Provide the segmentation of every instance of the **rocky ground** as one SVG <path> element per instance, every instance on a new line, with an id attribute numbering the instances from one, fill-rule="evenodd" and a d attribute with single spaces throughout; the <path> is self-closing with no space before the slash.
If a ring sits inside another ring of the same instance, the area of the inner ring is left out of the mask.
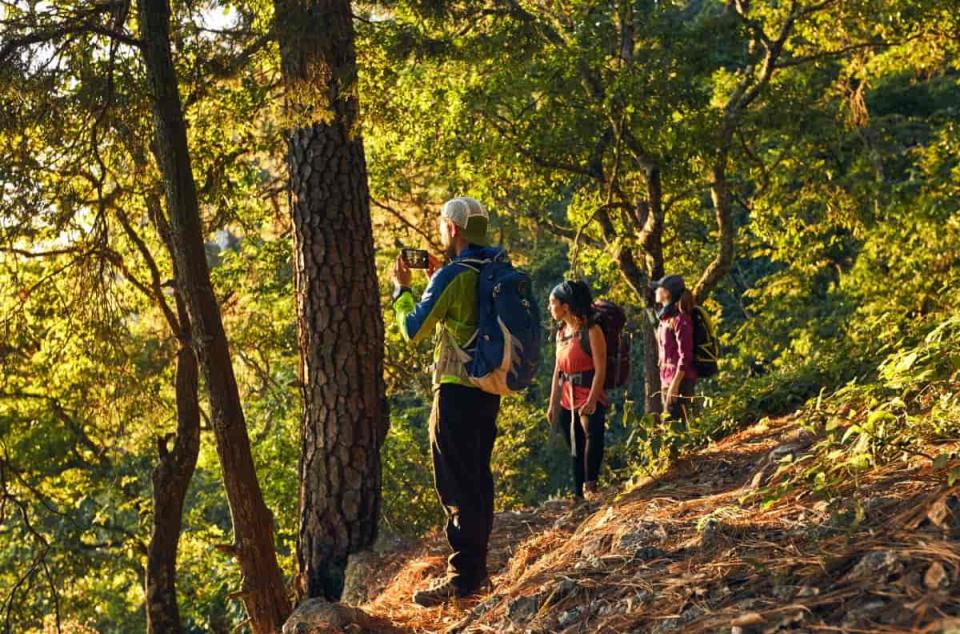
<path id="1" fill-rule="evenodd" d="M 370 620 L 358 625 L 341 624 L 339 631 L 468 632 L 732 632 L 892 632 L 915 631 L 960 632 L 960 495 L 924 457 L 862 473 L 859 483 L 859 517 L 837 512 L 844 500 L 829 505 L 802 488 L 765 501 L 757 492 L 769 484 L 778 464 L 787 454 L 800 458 L 813 440 L 789 418 L 752 426 L 676 463 L 667 473 L 624 493 L 607 492 L 601 501 L 576 507 L 567 501 L 552 501 L 537 509 L 497 515 L 492 543 L 493 590 L 483 596 L 434 609 L 422 609 L 410 603 L 411 591 L 444 571 L 446 547 L 441 536 L 381 559 L 356 600 Z"/>

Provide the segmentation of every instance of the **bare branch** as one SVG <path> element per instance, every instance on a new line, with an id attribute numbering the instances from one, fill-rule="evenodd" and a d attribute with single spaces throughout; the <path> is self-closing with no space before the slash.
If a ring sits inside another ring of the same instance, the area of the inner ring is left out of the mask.
<path id="1" fill-rule="evenodd" d="M 530 212 L 523 215 L 536 221 L 542 227 L 555 236 L 568 240 L 573 240 L 577 237 L 578 231 L 576 228 L 562 225 L 555 222 L 547 217 L 538 215 L 534 212 Z M 595 248 L 603 248 L 604 244 L 603 242 L 592 237 L 586 234 L 580 236 L 580 241 Z"/>
<path id="2" fill-rule="evenodd" d="M 613 202 L 598 206 L 593 211 L 577 230 L 573 238 L 570 260 L 571 268 L 575 270 L 579 249 L 580 242 L 583 237 L 588 226 L 594 222 L 601 213 L 606 213 L 613 209 L 624 208 L 628 206 L 622 203 Z M 612 240 L 609 235 L 607 239 Z"/>
<path id="3" fill-rule="evenodd" d="M 532 161 L 538 167 L 557 170 L 588 177 L 603 182 L 603 175 L 595 172 L 588 168 L 581 167 L 577 165 L 540 156 L 528 148 L 517 142 L 516 125 L 500 115 L 494 114 L 491 119 L 487 114 L 482 114 L 504 139 L 508 141 L 514 149 Z M 514 130 L 508 131 L 507 126 Z"/>
<path id="4" fill-rule="evenodd" d="M 631 250 L 620 244 L 612 254 L 624 280 L 634 293 L 641 303 L 645 303 L 645 292 L 647 276 L 637 263 Z M 609 215 L 609 210 L 601 210 L 598 218 L 605 237 L 608 242 L 614 242 L 618 236 Z"/>
<path id="5" fill-rule="evenodd" d="M 9 39 L 0 49 L 0 63 L 8 63 L 10 58 L 17 50 L 39 44 L 61 39 L 70 35 L 98 35 L 110 38 L 116 42 L 138 48 L 141 44 L 139 40 L 126 33 L 116 31 L 91 23 L 67 25 L 67 24 L 45 30 L 39 30 L 17 38 Z"/>
<path id="6" fill-rule="evenodd" d="M 798 66 L 813 62 L 840 57 L 859 50 L 880 49 L 884 49 L 903 44 L 913 40 L 918 39 L 918 37 L 912 37 L 899 41 L 883 41 L 863 42 L 847 46 L 837 49 L 830 50 L 804 56 L 787 58 L 776 63 L 776 68 L 780 69 Z"/>
<path id="7" fill-rule="evenodd" d="M 32 251 L 11 247 L 0 247 L 0 252 L 8 253 L 22 257 L 29 258 L 38 258 L 53 257 L 70 254 L 74 254 L 82 250 L 78 247 L 72 247 L 61 249 L 56 249 L 45 251 Z"/>
<path id="8" fill-rule="evenodd" d="M 144 282 L 135 276 L 126 264 L 122 256 L 114 250 L 108 247 L 104 246 L 98 252 L 103 258 L 117 269 L 121 274 L 125 278 L 148 298 L 154 299 L 152 289 Z"/>
<path id="9" fill-rule="evenodd" d="M 377 200 L 371 197 L 370 201 L 372 205 L 389 213 L 407 227 L 419 235 L 434 249 L 438 251 L 443 251 L 442 247 L 434 237 L 414 223 L 410 221 L 396 208 L 386 203 Z"/>
<path id="10" fill-rule="evenodd" d="M 167 302 L 163 292 L 163 283 L 159 268 L 152 254 L 141 237 L 137 233 L 132 226 L 125 212 L 121 209 L 116 208 L 117 216 L 122 228 L 128 237 L 134 244 L 147 266 L 150 273 L 151 283 L 151 291 L 148 295 L 158 306 L 163 313 L 175 336 L 179 336 L 182 330 L 181 324 Z"/>

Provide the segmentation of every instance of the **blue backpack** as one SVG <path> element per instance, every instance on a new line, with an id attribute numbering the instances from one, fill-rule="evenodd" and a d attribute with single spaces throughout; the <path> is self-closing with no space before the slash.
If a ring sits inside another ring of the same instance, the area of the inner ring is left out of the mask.
<path id="1" fill-rule="evenodd" d="M 502 395 L 514 394 L 528 387 L 533 381 L 541 361 L 542 327 L 539 310 L 533 297 L 531 280 L 528 274 L 513 267 L 504 251 L 489 260 L 465 259 L 457 262 L 478 272 L 477 296 L 479 304 L 478 329 L 473 339 L 464 347 L 470 358 L 465 363 L 465 369 L 472 382 L 485 392 Z"/>

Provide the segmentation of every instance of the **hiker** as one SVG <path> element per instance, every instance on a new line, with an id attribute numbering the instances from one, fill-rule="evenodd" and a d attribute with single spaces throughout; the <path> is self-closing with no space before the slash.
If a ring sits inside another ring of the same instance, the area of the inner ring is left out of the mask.
<path id="1" fill-rule="evenodd" d="M 487 235 L 488 212 L 477 200 L 466 196 L 448 200 L 442 207 L 439 220 L 439 233 L 447 261 L 445 265 L 431 255 L 427 270 L 430 279 L 420 301 L 416 302 L 410 288 L 411 270 L 402 258 L 398 258 L 393 267 L 394 305 L 397 322 L 404 338 L 414 344 L 435 330 L 437 342 L 434 354 L 434 398 L 429 428 L 435 486 L 446 515 L 446 537 L 452 550 L 445 577 L 431 587 L 414 592 L 413 602 L 425 607 L 439 605 L 454 597 L 465 597 L 476 593 L 488 583 L 487 561 L 488 543 L 493 521 L 494 485 L 490 462 L 496 434 L 496 420 L 500 405 L 500 396 L 482 391 L 469 380 L 464 367 L 463 348 L 469 345 L 478 329 L 477 269 L 463 261 L 492 259 L 503 251 L 490 245 Z"/>
<path id="2" fill-rule="evenodd" d="M 593 498 L 597 493 L 597 482 L 604 451 L 604 428 L 608 399 L 604 388 L 607 366 L 606 340 L 600 326 L 594 322 L 591 291 L 583 281 L 564 281 L 553 289 L 548 300 L 551 316 L 560 323 L 556 340 L 556 360 L 547 415 L 551 424 L 559 425 L 572 456 L 575 499 Z"/>
<path id="3" fill-rule="evenodd" d="M 649 287 L 655 291 L 655 299 L 661 307 L 657 314 L 659 321 L 657 332 L 659 370 L 664 411 L 670 418 L 682 420 L 686 425 L 698 375 L 694 357 L 694 326 L 692 315 L 695 305 L 693 295 L 685 286 L 683 278 L 677 275 L 668 275 L 659 280 L 651 281 Z"/>

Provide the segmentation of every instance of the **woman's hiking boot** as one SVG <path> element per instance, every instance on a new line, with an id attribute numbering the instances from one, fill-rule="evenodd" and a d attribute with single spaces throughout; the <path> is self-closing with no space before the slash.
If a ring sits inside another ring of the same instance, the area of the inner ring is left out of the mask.
<path id="1" fill-rule="evenodd" d="M 591 481 L 589 482 L 585 482 L 583 486 L 584 490 L 584 497 L 589 503 L 599 498 L 600 496 L 598 488 L 596 481 Z"/>

